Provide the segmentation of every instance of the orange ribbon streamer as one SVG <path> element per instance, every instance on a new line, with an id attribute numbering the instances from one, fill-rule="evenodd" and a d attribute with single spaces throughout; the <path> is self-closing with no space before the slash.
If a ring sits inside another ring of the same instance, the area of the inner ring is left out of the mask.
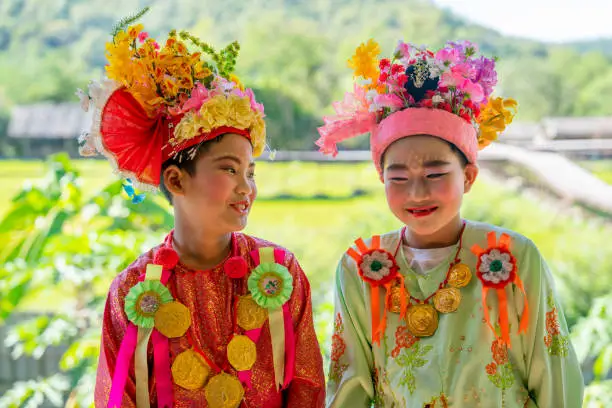
<path id="1" fill-rule="evenodd" d="M 506 286 L 511 282 L 509 281 L 501 288 L 496 288 L 496 292 L 499 306 L 499 316 L 498 320 L 500 327 L 502 341 L 510 348 L 511 346 L 508 310 L 508 301 L 506 291 Z M 488 249 L 484 250 L 479 245 L 474 245 L 470 250 L 479 258 L 485 253 L 497 248 L 501 251 L 510 253 L 511 237 L 507 234 L 503 233 L 497 243 L 496 232 L 492 231 L 487 234 Z M 519 276 L 518 271 L 515 271 L 513 282 L 521 291 L 524 299 L 524 306 L 518 330 L 519 334 L 527 332 L 529 321 L 529 307 L 525 289 L 522 281 Z M 486 299 L 488 292 L 492 287 L 487 286 L 489 283 L 480 278 L 482 285 L 482 303 L 485 322 L 497 338 L 500 338 L 491 323 L 488 309 Z M 477 270 L 479 278 L 480 273 Z M 480 258 L 478 264 L 480 266 Z"/>

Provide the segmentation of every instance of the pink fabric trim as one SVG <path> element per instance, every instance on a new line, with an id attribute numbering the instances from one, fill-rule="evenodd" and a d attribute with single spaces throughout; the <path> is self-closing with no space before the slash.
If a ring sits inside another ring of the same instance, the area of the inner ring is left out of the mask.
<path id="1" fill-rule="evenodd" d="M 120 347 L 114 372 L 108 404 L 108 408 L 114 408 L 121 407 L 126 383 L 130 367 L 137 342 L 138 327 L 130 322 L 125 334 Z"/>
<path id="2" fill-rule="evenodd" d="M 171 376 L 170 354 L 168 338 L 164 336 L 155 329 L 154 328 L 152 335 L 152 339 L 154 350 L 154 371 L 156 383 L 157 397 L 158 406 L 161 408 L 172 408 L 174 400 L 173 395 L 173 382 Z"/>
<path id="3" fill-rule="evenodd" d="M 274 251 L 274 258 L 276 263 L 280 265 L 282 265 L 284 264 L 285 252 L 283 249 L 279 248 L 275 248 Z"/>
<path id="4" fill-rule="evenodd" d="M 283 309 L 285 333 L 285 377 L 283 386 L 283 390 L 287 388 L 293 379 L 294 373 L 296 354 L 295 348 L 296 344 L 293 323 L 288 302 L 283 305 Z"/>
<path id="5" fill-rule="evenodd" d="M 252 370 L 246 370 L 238 372 L 238 377 L 241 382 L 249 389 L 253 388 L 252 387 L 251 376 L 252 378 Z M 256 344 L 257 344 L 261 334 L 263 328 L 256 328 L 258 329 L 247 330 L 244 334 Z"/>
<path id="6" fill-rule="evenodd" d="M 252 389 L 252 382 L 251 380 L 252 376 L 252 372 L 251 370 L 247 370 L 245 371 L 241 371 L 237 372 L 237 374 L 238 378 L 243 385 L 248 389 Z"/>
<path id="7" fill-rule="evenodd" d="M 478 141 L 475 127 L 459 116 L 440 109 L 418 108 L 408 108 L 392 114 L 383 120 L 372 133 L 370 138 L 372 158 L 382 180 L 381 158 L 387 148 L 394 142 L 407 136 L 424 135 L 436 136 L 453 144 L 465 154 L 470 163 L 476 163 L 478 152 Z"/>
<path id="8" fill-rule="evenodd" d="M 254 329 L 246 331 L 245 331 L 244 335 L 245 335 L 255 343 L 258 343 L 259 339 L 261 334 L 262 328 L 256 328 L 258 329 Z"/>
<path id="9" fill-rule="evenodd" d="M 250 254 L 252 258 L 255 265 L 257 266 L 261 263 L 260 262 L 259 250 L 252 250 Z"/>

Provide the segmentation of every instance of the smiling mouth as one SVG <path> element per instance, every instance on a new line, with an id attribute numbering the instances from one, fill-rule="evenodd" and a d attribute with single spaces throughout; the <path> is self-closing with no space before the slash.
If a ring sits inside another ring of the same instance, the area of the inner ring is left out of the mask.
<path id="1" fill-rule="evenodd" d="M 419 218 L 422 217 L 428 216 L 435 212 L 435 211 L 439 208 L 435 206 L 431 206 L 429 207 L 425 207 L 411 208 L 407 209 L 408 212 L 415 217 Z"/>
<path id="2" fill-rule="evenodd" d="M 234 209 L 234 210 L 240 214 L 244 214 L 243 215 L 248 213 L 250 206 L 248 202 L 240 202 L 229 205 Z"/>

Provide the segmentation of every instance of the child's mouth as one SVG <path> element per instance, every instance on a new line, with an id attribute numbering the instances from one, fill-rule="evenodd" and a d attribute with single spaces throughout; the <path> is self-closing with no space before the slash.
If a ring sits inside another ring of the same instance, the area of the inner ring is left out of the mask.
<path id="1" fill-rule="evenodd" d="M 409 208 L 407 211 L 413 216 L 417 218 L 425 217 L 430 215 L 436 211 L 439 208 L 435 206 L 431 206 L 429 207 Z"/>
<path id="2" fill-rule="evenodd" d="M 249 210 L 249 203 L 245 201 L 242 201 L 237 203 L 231 204 L 231 207 L 237 212 L 242 215 L 244 215 L 248 214 Z"/>

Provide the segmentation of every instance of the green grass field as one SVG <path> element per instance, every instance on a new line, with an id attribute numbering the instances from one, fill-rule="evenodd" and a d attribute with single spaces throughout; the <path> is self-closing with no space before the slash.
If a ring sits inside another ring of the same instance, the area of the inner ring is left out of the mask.
<path id="1" fill-rule="evenodd" d="M 255 203 L 246 232 L 276 242 L 295 252 L 312 282 L 313 290 L 328 301 L 331 295 L 330 286 L 338 259 L 355 238 L 384 232 L 400 227 L 399 222 L 388 212 L 383 187 L 370 163 L 359 164 L 275 163 L 262 162 L 257 164 L 258 199 Z M 553 265 L 558 265 L 558 275 L 568 282 L 566 286 L 562 281 L 561 289 L 569 296 L 572 280 L 586 282 L 594 276 L 587 272 L 576 278 L 570 276 L 574 264 L 591 265 L 594 273 L 612 270 L 612 262 L 594 252 L 610 236 L 612 230 L 595 219 L 583 220 L 562 208 L 507 188 L 483 177 L 476 184 L 471 193 L 466 196 L 463 214 L 467 218 L 490 222 L 513 229 L 533 239 Z M 4 214 L 10 205 L 10 197 L 17 193 L 26 180 L 34 180 L 45 175 L 44 162 L 0 161 L 0 177 L 5 195 L 0 200 L 0 214 Z M 74 162 L 81 173 L 81 184 L 86 195 L 95 193 L 116 178 L 105 161 L 80 160 Z M 163 202 L 162 197 L 147 197 Z"/>

